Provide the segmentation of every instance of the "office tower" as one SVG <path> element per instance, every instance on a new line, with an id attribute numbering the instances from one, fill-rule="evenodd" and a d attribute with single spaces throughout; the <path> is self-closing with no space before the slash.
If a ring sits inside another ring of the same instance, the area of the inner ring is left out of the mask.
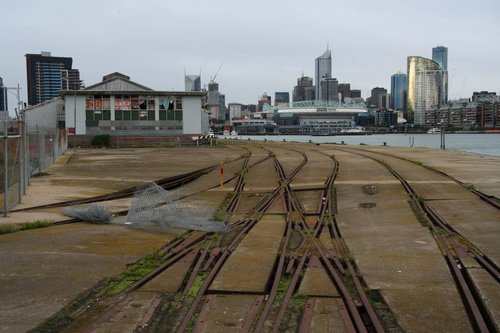
<path id="1" fill-rule="evenodd" d="M 394 110 L 398 110 L 399 111 L 403 110 L 403 102 L 404 92 L 407 88 L 407 75 L 401 72 L 391 75 L 391 103 L 390 107 Z"/>
<path id="2" fill-rule="evenodd" d="M 327 50 L 319 57 L 315 59 L 315 96 L 317 100 L 322 100 L 321 91 L 321 87 L 320 82 L 324 79 L 330 79 L 332 76 L 332 63 L 331 52 L 327 47 Z"/>
<path id="3" fill-rule="evenodd" d="M 0 111 L 8 111 L 8 104 L 7 93 L 7 89 L 3 84 L 3 80 L 0 76 Z"/>
<path id="4" fill-rule="evenodd" d="M 58 97 L 61 90 L 78 90 L 81 86 L 81 82 L 78 70 L 72 68 L 72 58 L 68 57 L 52 57 L 50 52 L 41 52 L 41 54 L 26 54 L 27 77 L 28 93 L 28 105 L 35 105 L 54 98 Z"/>
<path id="5" fill-rule="evenodd" d="M 342 83 L 338 84 L 338 91 L 341 95 L 341 102 L 344 102 L 346 97 L 350 98 L 350 84 L 348 83 Z"/>
<path id="6" fill-rule="evenodd" d="M 432 60 L 423 57 L 415 56 L 409 56 L 407 60 L 407 110 L 406 119 L 411 123 L 419 125 L 425 125 L 425 111 L 438 107 L 445 104 L 447 99 L 447 87 L 448 76 L 446 70 L 442 70 L 438 63 Z M 446 90 L 441 88 L 446 86 Z"/>
<path id="7" fill-rule="evenodd" d="M 337 101 L 339 100 L 338 95 L 338 80 L 335 78 L 330 78 L 328 79 L 323 79 L 320 83 L 321 87 L 321 91 L 322 101 Z"/>
<path id="8" fill-rule="evenodd" d="M 371 104 L 376 106 L 378 108 L 387 108 L 388 104 L 388 100 L 387 89 L 380 87 L 376 87 L 371 90 Z"/>
<path id="9" fill-rule="evenodd" d="M 297 86 L 294 86 L 293 95 L 293 102 L 308 100 L 306 97 L 314 97 L 314 92 L 313 79 L 309 77 L 305 76 L 303 76 L 297 79 Z M 308 91 L 307 95 L 306 93 L 306 88 Z M 311 88 L 313 92 L 311 94 Z M 314 98 L 311 99 L 314 100 Z"/>
<path id="10" fill-rule="evenodd" d="M 185 75 L 185 91 L 188 92 L 197 91 L 201 91 L 201 75 Z"/>
<path id="11" fill-rule="evenodd" d="M 286 105 L 289 104 L 290 100 L 289 92 L 275 92 L 275 106 L 286 104 Z"/>
<path id="12" fill-rule="evenodd" d="M 432 49 L 432 60 L 439 64 L 442 70 L 447 70 L 448 50 L 448 48 L 443 46 L 437 46 Z"/>

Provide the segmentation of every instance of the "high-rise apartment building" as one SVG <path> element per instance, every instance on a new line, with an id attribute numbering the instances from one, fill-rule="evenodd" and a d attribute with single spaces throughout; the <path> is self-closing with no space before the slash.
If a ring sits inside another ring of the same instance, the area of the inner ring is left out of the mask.
<path id="1" fill-rule="evenodd" d="M 352 98 L 361 98 L 361 90 L 357 89 L 352 89 L 354 90 L 350 90 L 350 94 L 349 97 Z"/>
<path id="2" fill-rule="evenodd" d="M 439 65 L 443 70 L 447 70 L 448 66 L 447 67 L 448 55 L 448 48 L 443 46 L 437 46 L 432 49 L 432 60 L 439 64 Z"/>
<path id="3" fill-rule="evenodd" d="M 0 111 L 8 111 L 8 107 L 7 90 L 5 86 L 3 84 L 3 80 L 0 76 Z"/>
<path id="4" fill-rule="evenodd" d="M 307 100 L 314 100 L 314 93 L 315 89 L 313 85 L 313 79 L 309 77 L 305 76 L 301 77 L 297 79 L 297 84 L 294 88 L 293 93 L 293 102 L 295 102 Z"/>
<path id="5" fill-rule="evenodd" d="M 320 100 L 327 101 L 337 101 L 339 100 L 338 95 L 338 80 L 335 78 L 327 78 L 329 79 L 324 79 L 320 82 L 321 88 L 321 93 L 322 99 Z"/>
<path id="6" fill-rule="evenodd" d="M 409 56 L 407 59 L 407 115 L 404 116 L 412 123 L 419 125 L 425 125 L 425 110 L 433 109 L 445 104 L 447 100 L 446 90 L 441 88 L 445 86 L 447 91 L 448 79 L 447 71 L 442 69 L 438 63 L 432 60 L 423 57 L 415 56 Z"/>
<path id="7" fill-rule="evenodd" d="M 265 91 L 262 96 L 259 98 L 258 102 L 257 106 L 258 104 L 257 112 L 261 112 L 263 111 L 263 107 L 265 104 L 270 105 L 271 105 L 272 101 L 272 99 Z"/>
<path id="8" fill-rule="evenodd" d="M 226 117 L 225 99 L 225 95 L 219 92 L 219 87 L 218 83 L 212 81 L 208 83 L 207 102 L 207 106 L 210 114 L 210 118 L 214 121 L 219 122 L 224 121 Z"/>
<path id="9" fill-rule="evenodd" d="M 317 100 L 322 100 L 321 91 L 321 80 L 328 79 L 332 78 L 332 61 L 331 52 L 327 47 L 327 50 L 319 57 L 315 59 L 315 88 L 316 86 L 315 92 L 315 96 Z"/>
<path id="10" fill-rule="evenodd" d="M 82 85 L 78 69 L 72 69 L 72 58 L 68 57 L 52 57 L 50 52 L 41 52 L 41 54 L 26 54 L 28 103 L 30 105 L 35 105 L 54 98 L 58 97 L 61 90 L 79 90 Z"/>
<path id="11" fill-rule="evenodd" d="M 185 75 L 185 92 L 201 91 L 201 75 Z"/>
<path id="12" fill-rule="evenodd" d="M 391 103 L 390 107 L 394 110 L 398 110 L 399 111 L 403 110 L 403 105 L 404 93 L 407 88 L 407 75 L 401 72 L 391 75 Z"/>

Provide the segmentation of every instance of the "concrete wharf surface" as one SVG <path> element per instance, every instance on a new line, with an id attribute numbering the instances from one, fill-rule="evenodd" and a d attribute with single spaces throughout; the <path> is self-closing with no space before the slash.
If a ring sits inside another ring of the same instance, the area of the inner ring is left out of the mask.
<path id="1" fill-rule="evenodd" d="M 337 223 L 363 277 L 370 289 L 379 290 L 384 300 L 392 310 L 403 330 L 409 332 L 468 332 L 472 331 L 455 284 L 442 255 L 428 229 L 419 223 L 407 201 L 407 196 L 402 186 L 383 166 L 367 158 L 342 151 L 335 151 L 335 158 L 341 163 L 335 185 L 337 189 L 338 207 Z M 365 185 L 375 185 L 378 189 L 378 193 L 372 194 L 362 190 Z"/>
<path id="2" fill-rule="evenodd" d="M 410 162 L 393 157 L 370 154 L 373 156 L 382 159 L 408 181 L 418 195 L 422 197 L 430 207 L 435 209 L 438 213 L 448 224 L 474 244 L 498 266 L 500 266 L 500 248 L 499 244 L 500 226 L 500 211 L 484 202 L 471 192 L 442 175 Z"/>
<path id="3" fill-rule="evenodd" d="M 217 275 L 209 288 L 210 292 L 259 293 L 264 294 L 266 290 L 284 232 L 286 226 L 284 217 L 280 215 L 264 215 L 262 219 L 254 226 L 231 255 Z"/>
<path id="4" fill-rule="evenodd" d="M 325 173 L 333 164 L 310 149 L 321 150 L 327 154 L 345 158 L 340 167 L 359 176 L 337 180 L 343 191 L 337 191 L 340 200 L 344 200 L 345 217 L 351 221 L 341 226 L 341 231 L 352 252 L 355 261 L 370 289 L 380 291 L 403 328 L 410 332 L 438 331 L 449 332 L 470 331 L 470 326 L 453 284 L 444 284 L 449 277 L 449 271 L 429 232 L 419 225 L 400 203 L 407 201 L 397 180 L 387 176 L 387 171 L 373 161 L 336 150 L 336 145 L 291 144 L 295 149 L 307 152 L 310 164 L 325 165 Z M 0 235 L 0 332 L 25 332 L 69 303 L 75 296 L 91 287 L 100 279 L 120 273 L 130 263 L 158 248 L 176 235 L 155 235 L 114 226 L 98 226 L 79 224 Z M 33 179 L 27 195 L 23 199 L 23 206 L 33 205 L 96 195 L 189 171 L 241 155 L 246 150 L 236 147 L 198 147 L 167 149 L 79 150 L 77 158 L 65 163 L 59 163 L 49 170 L 49 175 Z M 395 154 L 435 167 L 490 194 L 500 193 L 500 158 L 426 149 L 362 146 L 366 150 Z M 213 303 L 209 307 L 204 332 L 222 331 L 232 332 L 255 304 L 257 295 L 213 295 Z M 337 297 L 312 297 L 315 301 L 310 329 L 314 332 L 342 332 L 345 328 L 340 316 Z M 139 290 L 122 310 L 123 315 L 136 309 L 137 316 L 154 305 L 156 291 L 178 288 L 178 279 L 166 274 L 156 281 L 157 285 L 146 291 Z M 477 264 L 467 263 L 474 282 L 480 289 L 494 318 L 498 321 L 498 283 L 488 278 Z M 279 181 L 274 171 L 263 175 L 250 169 L 242 205 L 249 200 L 257 201 Z M 26 213 L 14 213 L 0 221 L 0 225 L 63 217 L 59 209 Z M 291 187 L 314 187 L 322 182 L 311 167 L 308 176 L 300 172 Z M 218 172 L 213 172 L 210 177 L 199 179 L 197 185 L 186 187 L 193 191 L 218 183 Z M 229 184 L 223 191 L 213 190 L 197 197 L 212 199 L 214 205 L 230 188 Z M 434 184 L 437 192 L 452 181 L 413 179 L 413 184 Z M 107 327 L 129 332 L 142 318 L 130 316 L 126 324 Z M 490 235 L 498 236 L 495 222 L 469 230 L 470 234 L 482 233 L 481 228 L 488 228 Z M 367 196 L 361 189 L 367 182 L 379 185 L 379 194 Z M 286 158 L 286 170 L 293 170 L 301 155 L 295 152 Z M 185 263 L 180 262 L 169 271 L 180 278 L 186 271 Z M 319 241 L 333 252 L 333 246 L 327 235 L 322 233 Z M 415 266 L 421 259 L 415 254 L 422 251 L 429 260 L 422 266 Z M 316 194 L 304 193 L 312 212 Z M 436 306 L 448 293 L 452 296 L 441 309 Z M 268 154 L 249 143 L 250 150 L 263 156 Z M 464 217 L 469 213 L 459 206 L 454 215 Z M 359 202 L 378 204 L 372 208 L 359 208 Z M 490 253 L 498 249 L 498 244 L 490 243 Z M 228 173 L 238 169 L 226 165 Z M 411 241 L 396 239 L 400 234 Z M 461 197 L 454 197 L 456 201 L 469 201 Z M 430 279 L 433 274 L 439 277 L 437 281 Z M 361 147 L 340 146 L 349 149 L 357 149 Z M 431 205 L 440 200 L 428 200 Z M 434 207 L 444 213 L 444 207 Z M 399 269 L 386 272 L 392 266 Z M 408 257 L 412 260 L 408 263 L 403 260 Z M 388 200 L 374 199 L 383 196 Z M 272 160 L 267 166 L 273 168 Z M 164 281 L 172 278 L 171 284 Z M 267 143 L 271 147 L 279 146 Z"/>

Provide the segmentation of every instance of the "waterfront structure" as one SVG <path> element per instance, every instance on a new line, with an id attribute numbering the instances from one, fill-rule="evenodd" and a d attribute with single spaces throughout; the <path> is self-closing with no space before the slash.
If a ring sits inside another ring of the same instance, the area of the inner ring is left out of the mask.
<path id="1" fill-rule="evenodd" d="M 313 79 L 309 77 L 302 75 L 301 77 L 297 79 L 297 84 L 298 85 L 294 86 L 293 93 L 293 102 L 296 102 L 308 100 L 313 100 L 314 95 L 315 89 L 313 85 Z"/>
<path id="2" fill-rule="evenodd" d="M 388 104 L 388 100 L 387 89 L 380 87 L 376 87 L 371 90 L 371 102 L 370 104 L 375 106 L 375 107 L 380 109 L 385 108 L 387 108 Z"/>
<path id="3" fill-rule="evenodd" d="M 335 78 L 330 78 L 328 79 L 323 79 L 320 83 L 321 87 L 321 91 L 322 101 L 337 101 L 339 100 L 338 95 L 338 80 Z"/>
<path id="4" fill-rule="evenodd" d="M 8 111 L 8 102 L 7 93 L 8 95 L 7 89 L 8 88 L 3 85 L 3 80 L 0 76 L 0 111 Z"/>
<path id="5" fill-rule="evenodd" d="M 323 96 L 321 94 L 321 81 L 323 80 L 332 78 L 332 61 L 331 52 L 327 46 L 327 50 L 319 57 L 315 59 L 315 96 L 317 100 L 323 100 Z"/>
<path id="6" fill-rule="evenodd" d="M 286 123 L 288 126 L 279 126 L 279 132 L 283 134 L 301 134 L 324 135 L 331 135 L 340 133 L 340 132 L 354 128 L 358 125 L 359 119 L 365 117 L 368 112 L 364 103 L 356 104 L 346 104 L 335 101 L 327 101 L 309 100 L 307 101 L 294 102 L 287 106 L 283 105 L 274 108 L 274 113 L 276 116 L 276 122 L 280 124 Z"/>
<path id="7" fill-rule="evenodd" d="M 154 137 L 167 136 L 200 135 L 208 135 L 208 114 L 202 107 L 202 98 L 207 94 L 203 92 L 165 91 L 157 91 L 134 82 L 126 75 L 117 72 L 104 76 L 102 81 L 84 89 L 76 90 L 62 91 L 63 107 L 63 113 L 59 119 L 63 121 L 68 132 L 79 137 L 91 137 L 104 134 L 112 136 L 150 136 Z M 26 112 L 37 112 L 38 107 L 26 108 Z"/>
<path id="8" fill-rule="evenodd" d="M 185 75 L 185 92 L 201 91 L 201 75 Z"/>
<path id="9" fill-rule="evenodd" d="M 375 112 L 375 126 L 386 127 L 397 125 L 398 114 L 396 112 L 388 110 L 379 110 Z"/>
<path id="10" fill-rule="evenodd" d="M 447 70 L 448 68 L 448 48 L 443 46 L 437 46 L 432 49 L 432 60 L 436 62 L 440 66 L 442 70 Z"/>
<path id="11" fill-rule="evenodd" d="M 61 90 L 77 90 L 81 88 L 82 84 L 78 70 L 72 68 L 72 58 L 68 57 L 53 57 L 50 52 L 41 52 L 41 54 L 26 54 L 27 87 L 28 95 L 28 105 L 34 105 L 58 97 Z"/>
<path id="12" fill-rule="evenodd" d="M 399 111 L 403 110 L 404 102 L 404 95 L 407 88 L 407 75 L 401 72 L 391 75 L 391 102 L 390 108 Z"/>
<path id="13" fill-rule="evenodd" d="M 275 92 L 275 103 L 274 101 L 275 106 L 285 104 L 289 104 L 290 102 L 290 96 L 289 92 Z"/>
<path id="14" fill-rule="evenodd" d="M 425 125 L 425 111 L 438 107 L 446 103 L 447 99 L 446 89 L 441 89 L 448 86 L 448 76 L 446 70 L 442 70 L 438 63 L 432 60 L 418 56 L 409 56 L 407 59 L 407 113 L 405 117 L 411 123 L 418 125 Z"/>

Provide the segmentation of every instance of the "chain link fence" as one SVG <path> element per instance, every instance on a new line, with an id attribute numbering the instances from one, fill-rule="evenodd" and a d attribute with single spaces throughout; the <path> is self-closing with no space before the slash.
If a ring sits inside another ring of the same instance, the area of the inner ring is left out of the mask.
<path id="1" fill-rule="evenodd" d="M 66 135 L 65 131 L 52 128 L 41 127 L 29 128 L 26 131 L 22 122 L 12 121 L 7 121 L 3 119 L 0 123 L 0 130 L 2 141 L 0 148 L 0 168 L 1 172 L 0 187 L 1 194 L 0 201 L 0 210 L 4 216 L 18 204 L 22 202 L 22 196 L 26 194 L 26 190 L 32 176 L 40 174 L 54 162 L 65 150 L 67 146 Z"/>

